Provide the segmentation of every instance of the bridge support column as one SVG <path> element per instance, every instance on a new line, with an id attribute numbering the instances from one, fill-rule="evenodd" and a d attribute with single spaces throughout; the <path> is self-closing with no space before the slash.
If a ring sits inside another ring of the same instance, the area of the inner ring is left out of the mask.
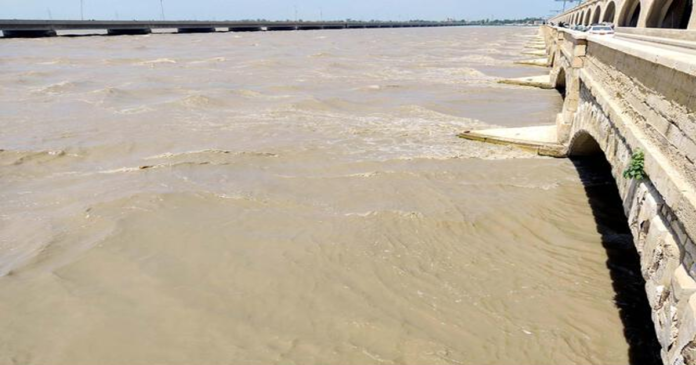
<path id="1" fill-rule="evenodd" d="M 261 28 L 263 27 L 230 27 L 228 30 L 232 32 L 256 32 L 264 30 Z"/>
<path id="2" fill-rule="evenodd" d="M 293 31 L 299 29 L 295 26 L 268 26 L 267 29 L 267 31 Z"/>
<path id="3" fill-rule="evenodd" d="M 186 34 L 191 33 L 211 33 L 216 32 L 216 28 L 212 27 L 196 27 L 194 28 L 178 28 L 178 33 Z"/>
<path id="4" fill-rule="evenodd" d="M 107 32 L 108 35 L 118 36 L 119 35 L 142 35 L 151 34 L 152 32 L 150 28 L 142 28 L 138 29 L 108 29 Z"/>
<path id="5" fill-rule="evenodd" d="M 6 38 L 31 38 L 46 37 L 50 37 L 57 36 L 56 30 L 3 30 L 3 36 Z"/>
<path id="6" fill-rule="evenodd" d="M 564 96 L 564 102 L 562 111 L 558 116 L 556 121 L 559 143 L 568 143 L 574 118 L 577 111 L 580 99 L 580 85 L 579 74 L 584 64 L 584 60 L 587 50 L 587 40 L 574 37 L 565 32 L 559 32 L 553 28 L 554 36 L 549 38 L 553 39 L 554 43 L 550 50 L 552 66 L 551 77 L 551 82 Z"/>

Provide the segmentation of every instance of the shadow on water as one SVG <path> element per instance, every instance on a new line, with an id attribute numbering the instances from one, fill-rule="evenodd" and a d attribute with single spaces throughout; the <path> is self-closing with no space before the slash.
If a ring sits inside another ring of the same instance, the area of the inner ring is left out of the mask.
<path id="1" fill-rule="evenodd" d="M 602 237 L 602 242 L 607 254 L 607 266 L 609 270 L 615 295 L 614 299 L 624 328 L 624 335 L 629 346 L 629 364 L 634 365 L 654 365 L 662 364 L 660 356 L 660 346 L 656 336 L 651 316 L 651 310 L 644 288 L 645 282 L 641 274 L 639 255 L 636 251 L 619 192 L 611 173 L 611 167 L 602 153 L 591 157 L 572 158 L 572 161 L 583 183 L 587 197 L 592 209 L 598 231 Z"/>

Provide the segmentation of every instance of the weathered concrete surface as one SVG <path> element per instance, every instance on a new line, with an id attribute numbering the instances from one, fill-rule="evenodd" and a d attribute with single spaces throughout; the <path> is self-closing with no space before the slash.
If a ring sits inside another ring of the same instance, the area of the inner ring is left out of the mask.
<path id="1" fill-rule="evenodd" d="M 516 64 L 533 66 L 544 67 L 548 67 L 549 63 L 547 58 L 538 58 L 540 59 L 522 60 L 513 62 Z"/>
<path id="2" fill-rule="evenodd" d="M 561 157 L 565 156 L 565 147 L 557 142 L 557 133 L 555 124 L 548 126 L 540 126 L 516 128 L 506 128 L 479 130 L 466 131 L 459 136 L 464 139 L 503 145 L 509 145 L 532 151 L 539 155 L 554 157 Z"/>
<path id="3" fill-rule="evenodd" d="M 522 78 L 503 79 L 498 81 L 499 83 L 504 84 L 523 86 L 534 87 L 544 89 L 552 89 L 555 87 L 551 83 L 549 75 L 539 75 L 541 76 L 521 77 Z"/>
<path id="4" fill-rule="evenodd" d="M 528 51 L 521 53 L 524 55 L 535 56 L 542 57 L 546 57 L 547 55 L 544 47 L 540 49 L 535 51 Z"/>

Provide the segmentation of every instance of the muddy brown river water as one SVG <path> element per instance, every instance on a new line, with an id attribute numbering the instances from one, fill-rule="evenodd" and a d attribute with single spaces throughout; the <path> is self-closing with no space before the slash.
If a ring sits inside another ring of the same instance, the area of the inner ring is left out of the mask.
<path id="1" fill-rule="evenodd" d="M 522 151 L 461 140 L 455 134 L 469 128 L 553 123 L 563 101 L 557 92 L 496 84 L 498 78 L 540 74 L 541 69 L 513 65 L 537 28 L 426 28 L 402 29 L 59 38 L 0 41 L 0 360 L 0 364 L 535 364 L 627 364 L 628 348 L 603 245 L 584 186 L 572 161 L 535 157 Z"/>

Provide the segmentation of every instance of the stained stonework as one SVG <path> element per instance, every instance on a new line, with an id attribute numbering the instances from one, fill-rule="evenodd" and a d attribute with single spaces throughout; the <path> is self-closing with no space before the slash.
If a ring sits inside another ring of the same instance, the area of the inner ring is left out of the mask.
<path id="1" fill-rule="evenodd" d="M 696 232 L 696 196 L 694 188 L 696 181 L 696 117 L 693 112 L 695 108 L 696 68 L 647 54 L 640 50 L 622 49 L 617 43 L 575 32 L 546 27 L 543 31 L 549 54 L 553 54 L 552 80 L 560 74 L 566 77 L 565 85 L 573 85 L 573 90 L 567 95 L 564 108 L 558 119 L 559 141 L 567 144 L 569 156 L 592 153 L 597 148 L 603 152 L 612 169 L 640 258 L 641 269 L 657 337 L 662 349 L 661 356 L 665 364 L 696 364 L 696 247 L 692 238 Z M 639 150 L 644 152 L 648 179 L 640 181 L 623 178 L 623 172 L 630 163 L 632 154 Z"/>

